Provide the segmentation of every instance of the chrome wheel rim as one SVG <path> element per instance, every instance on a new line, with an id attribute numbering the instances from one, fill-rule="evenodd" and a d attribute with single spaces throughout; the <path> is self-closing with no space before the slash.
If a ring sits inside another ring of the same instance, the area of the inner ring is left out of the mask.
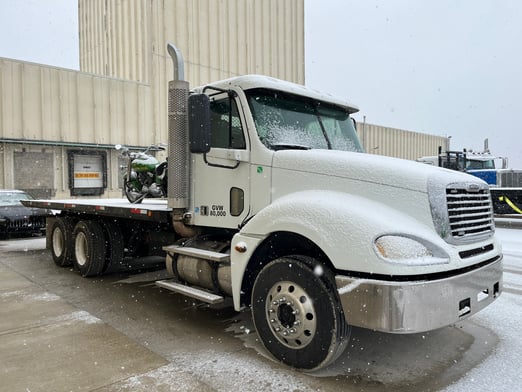
<path id="1" fill-rule="evenodd" d="M 287 281 L 282 281 L 273 285 L 268 293 L 266 301 L 266 315 L 272 332 L 277 339 L 284 345 L 291 348 L 302 348 L 307 346 L 313 340 L 317 327 L 317 316 L 312 299 L 304 289 L 296 283 Z"/>

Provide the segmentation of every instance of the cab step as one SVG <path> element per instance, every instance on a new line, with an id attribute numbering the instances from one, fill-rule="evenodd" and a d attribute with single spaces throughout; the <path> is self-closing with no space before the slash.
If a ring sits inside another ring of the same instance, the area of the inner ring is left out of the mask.
<path id="1" fill-rule="evenodd" d="M 202 249 L 190 247 L 183 247 L 175 245 L 172 245 L 163 247 L 163 250 L 170 254 L 177 254 L 189 256 L 206 260 L 221 263 L 230 262 L 230 255 L 228 254 L 210 251 Z"/>
<path id="2" fill-rule="evenodd" d="M 174 280 L 163 280 L 155 282 L 157 286 L 173 291 L 201 301 L 207 303 L 212 304 L 216 304 L 224 302 L 224 297 L 219 295 L 214 294 L 202 289 L 197 288 L 184 285 Z"/>

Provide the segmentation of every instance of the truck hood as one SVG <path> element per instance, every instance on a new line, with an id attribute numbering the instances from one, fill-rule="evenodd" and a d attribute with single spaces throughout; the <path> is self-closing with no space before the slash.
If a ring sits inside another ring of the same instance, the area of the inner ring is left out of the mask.
<path id="1" fill-rule="evenodd" d="M 338 192 L 378 203 L 415 218 L 427 225 L 433 225 L 432 211 L 438 216 L 446 210 L 446 190 L 450 185 L 463 184 L 485 184 L 482 180 L 467 174 L 406 160 L 362 153 L 326 150 L 286 150 L 274 153 L 272 175 L 272 202 L 292 193 L 315 190 Z M 323 201 L 330 204 L 330 200 Z"/>
<path id="2" fill-rule="evenodd" d="M 423 193 L 427 192 L 427 180 L 436 181 L 438 176 L 444 183 L 481 181 L 471 176 L 462 173 L 407 160 L 363 153 L 326 150 L 286 150 L 274 153 L 273 166 L 275 171 L 279 169 L 311 174 L 323 175 L 335 178 L 351 180 L 357 182 L 403 189 Z"/>

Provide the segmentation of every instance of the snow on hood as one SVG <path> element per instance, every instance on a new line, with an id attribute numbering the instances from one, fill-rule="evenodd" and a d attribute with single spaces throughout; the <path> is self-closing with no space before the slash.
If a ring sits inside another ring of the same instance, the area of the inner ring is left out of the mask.
<path id="1" fill-rule="evenodd" d="M 296 172 L 324 175 L 334 178 L 336 177 L 356 181 L 405 189 L 418 192 L 426 193 L 428 180 L 442 182 L 446 184 L 460 182 L 478 182 L 477 178 L 466 174 L 407 160 L 382 156 L 363 153 L 328 150 L 285 150 L 274 153 L 273 164 L 273 169 L 284 169 Z"/>

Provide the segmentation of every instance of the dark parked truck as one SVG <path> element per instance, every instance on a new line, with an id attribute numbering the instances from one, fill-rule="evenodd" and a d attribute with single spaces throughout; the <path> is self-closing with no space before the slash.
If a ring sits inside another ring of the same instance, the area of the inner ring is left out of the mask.
<path id="1" fill-rule="evenodd" d="M 99 274 L 116 264 L 133 249 L 158 250 L 161 243 L 166 254 L 166 268 L 173 278 L 156 282 L 159 286 L 214 304 L 230 296 L 237 311 L 250 306 L 257 333 L 267 350 L 278 360 L 298 369 L 315 370 L 332 363 L 347 348 L 351 325 L 391 333 L 416 333 L 446 326 L 469 317 L 493 302 L 502 292 L 502 252 L 496 237 L 489 186 L 477 177 L 436 167 L 363 153 L 351 116 L 358 108 L 341 99 L 305 87 L 264 76 L 240 76 L 190 90 L 183 78 L 183 60 L 177 49 L 168 46 L 174 61 L 175 79 L 169 85 L 169 118 L 168 201 L 163 204 L 157 199 L 137 205 L 124 201 L 34 201 L 27 204 L 62 211 L 50 224 L 49 243 L 54 260 L 62 266 L 73 262 L 84 275 Z"/>

